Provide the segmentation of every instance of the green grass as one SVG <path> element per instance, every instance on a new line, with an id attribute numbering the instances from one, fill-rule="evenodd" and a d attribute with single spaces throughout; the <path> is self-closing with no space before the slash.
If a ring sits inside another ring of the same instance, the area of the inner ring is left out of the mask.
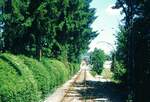
<path id="1" fill-rule="evenodd" d="M 101 74 L 102 75 L 104 79 L 109 79 L 113 82 L 117 84 L 117 83 L 121 83 L 121 81 L 120 80 L 116 80 L 114 77 L 114 73 L 111 71 L 112 70 L 108 68 L 104 68 Z"/>
<path id="2" fill-rule="evenodd" d="M 93 75 L 91 76 L 94 76 L 95 77 L 97 73 L 96 72 L 92 70 L 92 71 L 89 72 Z"/>
<path id="3" fill-rule="evenodd" d="M 113 74 L 109 68 L 103 68 L 103 70 L 101 74 L 102 75 L 104 79 L 112 79 L 113 75 Z"/>

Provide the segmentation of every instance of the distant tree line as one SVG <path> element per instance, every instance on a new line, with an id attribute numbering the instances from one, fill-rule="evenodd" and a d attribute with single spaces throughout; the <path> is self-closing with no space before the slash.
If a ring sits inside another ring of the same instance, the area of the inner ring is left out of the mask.
<path id="1" fill-rule="evenodd" d="M 22 54 L 35 57 L 39 59 L 42 56 L 60 59 L 61 60 L 67 60 L 70 62 L 78 62 L 81 54 L 85 52 L 90 42 L 97 34 L 96 32 L 93 32 L 91 26 L 92 22 L 97 18 L 93 15 L 95 14 L 95 10 L 94 8 L 90 8 L 90 2 L 93 0 L 1 0 L 0 3 L 0 22 L 1 30 L 0 39 L 2 39 L 0 45 L 1 51 L 5 52 L 6 51 L 16 54 Z"/>
<path id="2" fill-rule="evenodd" d="M 122 8 L 122 13 L 126 14 L 123 20 L 124 24 L 120 26 L 120 31 L 117 35 L 117 61 L 121 62 L 121 63 L 126 70 L 128 71 L 123 75 L 127 77 L 124 79 L 123 80 L 127 83 L 128 87 L 129 96 L 128 98 L 134 102 L 149 102 L 149 100 L 150 94 L 148 94 L 150 90 L 150 43 L 150 0 L 116 0 L 116 4 L 113 8 L 115 9 Z"/>

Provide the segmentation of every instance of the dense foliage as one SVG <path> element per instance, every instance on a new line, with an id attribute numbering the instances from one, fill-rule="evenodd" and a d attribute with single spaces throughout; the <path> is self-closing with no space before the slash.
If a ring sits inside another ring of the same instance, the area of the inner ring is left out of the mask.
<path id="1" fill-rule="evenodd" d="M 34 59 L 22 56 L 19 58 L 21 58 L 23 62 L 29 69 L 30 70 L 31 70 L 34 77 L 34 79 L 36 79 L 38 87 L 38 91 L 41 92 L 42 92 L 42 97 L 44 98 L 50 91 L 52 87 L 50 86 L 51 84 L 51 79 L 52 79 L 48 72 L 44 66 L 44 65 L 41 64 L 41 63 Z"/>
<path id="2" fill-rule="evenodd" d="M 0 82 L 0 102 L 38 102 L 49 94 L 54 88 L 63 83 L 74 74 L 77 72 L 79 67 L 77 63 L 79 63 L 80 59 L 80 55 L 85 52 L 91 40 L 97 35 L 96 32 L 93 32 L 91 26 L 92 22 L 96 19 L 95 15 L 95 9 L 90 7 L 91 0 L 0 0 L 0 63 L 0 75 L 1 73 Z M 5 53 L 3 52 L 7 52 L 15 54 L 15 55 Z"/>
<path id="3" fill-rule="evenodd" d="M 94 16 L 95 12 L 95 9 L 91 8 L 90 9 L 90 4 L 91 0 L 35 0 L 10 0 L 4 1 L 6 0 L 1 0 L 1 15 L 0 22 L 3 23 L 3 31 L 2 35 L 4 40 L 4 46 L 2 50 L 5 51 L 9 51 L 16 54 L 24 54 L 30 56 L 39 57 L 43 56 L 56 58 L 60 60 L 67 60 L 70 62 L 78 62 L 80 57 L 80 54 L 84 52 L 88 47 L 88 45 L 92 39 L 96 36 L 96 33 L 92 31 L 92 29 L 90 26 L 95 19 L 96 17 Z"/>
<path id="4" fill-rule="evenodd" d="M 117 50 L 118 55 L 122 55 L 119 59 L 118 57 L 119 62 L 121 59 L 123 63 L 122 63 L 125 67 L 127 71 L 127 81 L 129 92 L 129 99 L 135 102 L 148 102 L 149 100 L 150 95 L 148 94 L 150 89 L 150 84 L 148 83 L 150 80 L 150 73 L 149 75 L 150 69 L 150 65 L 149 60 L 150 56 L 149 52 L 150 46 L 149 48 L 150 42 L 149 44 L 150 38 L 149 36 L 150 32 L 149 28 L 150 26 L 150 1 L 148 0 L 116 0 L 116 4 L 114 8 L 122 8 L 122 13 L 126 14 L 125 15 L 124 20 L 125 24 L 123 26 L 124 31 L 122 31 L 123 37 L 122 35 L 118 35 L 118 37 L 121 37 L 118 40 L 119 43 L 118 48 L 118 52 Z M 122 38 L 122 42 L 121 40 Z"/>
<path id="5" fill-rule="evenodd" d="M 127 62 L 127 45 L 126 47 L 127 42 L 127 38 L 125 28 L 124 30 L 123 26 L 120 26 L 120 31 L 116 34 L 116 38 L 117 42 L 116 41 L 117 46 L 116 47 L 117 51 L 112 53 L 114 53 L 114 59 L 112 63 L 112 70 L 114 74 L 114 78 L 118 80 L 119 80 L 125 84 L 127 81 L 127 73 L 126 68 L 127 70 L 127 64 L 126 66 Z"/>
<path id="6" fill-rule="evenodd" d="M 101 74 L 101 73 L 103 69 L 103 65 L 105 60 L 106 60 L 106 56 L 103 50 L 99 49 L 95 49 L 90 55 L 90 62 L 93 66 L 92 70 L 96 72 L 97 74 Z"/>
<path id="7" fill-rule="evenodd" d="M 126 70 L 125 66 L 122 61 L 118 60 L 117 59 L 114 63 L 113 77 L 114 79 L 120 82 L 125 84 L 126 80 Z"/>
<path id="8" fill-rule="evenodd" d="M 40 94 L 38 90 L 37 83 L 34 79 L 34 77 L 32 73 L 33 72 L 29 70 L 27 66 L 20 61 L 20 59 L 15 56 L 8 54 L 2 54 L 4 55 L 0 55 L 0 73 L 1 77 L 0 78 L 0 102 L 38 102 L 40 98 Z"/>
<path id="9" fill-rule="evenodd" d="M 34 59 L 28 57 L 22 56 L 17 56 L 10 54 L 6 54 L 6 53 L 0 55 L 0 76 L 1 74 L 0 81 L 0 102 L 37 102 L 41 101 L 51 92 L 57 87 L 63 83 L 73 75 L 73 73 L 75 73 L 79 70 L 79 66 L 75 64 L 69 64 L 73 67 L 67 67 L 61 62 L 57 60 L 51 60 L 47 58 L 42 58 L 42 62 L 40 62 Z"/>

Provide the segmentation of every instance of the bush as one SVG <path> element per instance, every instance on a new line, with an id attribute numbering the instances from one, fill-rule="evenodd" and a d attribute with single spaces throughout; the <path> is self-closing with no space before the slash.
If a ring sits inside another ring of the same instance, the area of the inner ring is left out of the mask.
<path id="1" fill-rule="evenodd" d="M 114 74 L 114 78 L 121 81 L 123 79 L 126 72 L 126 70 L 124 66 L 121 62 L 116 61 L 115 64 L 115 66 L 113 72 Z"/>
<path id="2" fill-rule="evenodd" d="M 52 83 L 51 84 L 55 87 L 63 83 L 68 79 L 69 75 L 68 71 L 64 64 L 61 62 L 57 60 L 51 60 L 47 58 L 42 58 L 42 62 L 47 69 L 53 79 L 52 81 L 51 79 Z"/>
<path id="3" fill-rule="evenodd" d="M 73 74 L 74 74 L 80 69 L 80 65 L 76 63 L 72 63 L 73 69 Z"/>
<path id="4" fill-rule="evenodd" d="M 51 64 L 50 63 L 48 58 L 42 58 L 42 60 L 41 61 L 47 70 L 50 76 L 50 80 L 51 78 L 50 82 L 51 92 L 52 90 L 53 89 L 58 85 L 56 80 L 57 80 L 56 74 L 57 75 L 56 73 L 58 73 L 56 68 L 53 68 Z"/>
<path id="5" fill-rule="evenodd" d="M 1 55 L 0 56 L 0 76 L 0 102 L 38 102 L 40 99 L 40 95 L 38 91 L 37 90 L 37 84 L 34 79 L 32 73 L 28 68 L 28 67 L 21 62 L 18 58 L 10 54 L 3 54 Z"/>
<path id="6" fill-rule="evenodd" d="M 96 73 L 100 75 L 103 69 L 103 65 L 106 59 L 106 56 L 103 50 L 99 49 L 95 49 L 94 52 L 93 51 L 90 55 L 90 62 L 92 66 L 93 64 L 93 66 L 92 70 L 96 72 Z"/>
<path id="7" fill-rule="evenodd" d="M 74 72 L 74 69 L 73 64 L 69 63 L 69 72 L 70 76 L 72 76 Z"/>
<path id="8" fill-rule="evenodd" d="M 69 70 L 70 76 L 74 75 L 79 69 L 80 68 L 79 64 L 71 63 L 69 63 Z"/>
<path id="9" fill-rule="evenodd" d="M 94 76 L 95 77 L 97 73 L 96 72 L 92 70 L 91 72 L 92 76 Z"/>
<path id="10" fill-rule="evenodd" d="M 59 71 L 59 78 L 60 80 L 59 79 L 60 84 L 64 83 L 65 81 L 69 79 L 69 70 L 67 70 L 66 66 L 61 62 L 57 60 L 49 60 L 51 63 L 53 67 L 54 68 L 58 69 L 56 70 Z"/>
<path id="11" fill-rule="evenodd" d="M 42 58 L 42 62 L 49 72 L 53 80 L 51 80 L 51 84 L 55 87 L 62 84 L 63 83 L 67 80 L 69 79 L 69 77 L 76 73 L 79 69 L 79 65 L 77 64 L 70 64 L 66 66 L 66 64 L 64 64 L 61 62 L 57 60 L 53 60 L 46 58 Z"/>
<path id="12" fill-rule="evenodd" d="M 51 83 L 51 77 L 44 65 L 35 59 L 29 58 L 24 56 L 20 56 L 20 61 L 22 58 L 23 63 L 28 66 L 28 67 L 32 72 L 34 76 L 34 77 L 36 80 L 38 87 L 38 89 L 41 93 L 42 91 L 42 98 L 43 98 L 48 95 L 48 94 L 52 88 Z"/>
<path id="13" fill-rule="evenodd" d="M 45 98 L 49 93 L 53 91 L 54 88 L 60 85 L 70 78 L 69 77 L 79 70 L 79 65 L 77 64 L 71 64 L 66 66 L 66 65 L 61 62 L 57 60 L 53 60 L 46 58 L 42 58 L 42 61 L 40 62 L 35 59 L 30 58 L 23 56 L 15 56 L 11 54 L 4 54 L 0 55 L 0 76 L 1 74 L 0 81 L 0 102 L 38 102 Z"/>

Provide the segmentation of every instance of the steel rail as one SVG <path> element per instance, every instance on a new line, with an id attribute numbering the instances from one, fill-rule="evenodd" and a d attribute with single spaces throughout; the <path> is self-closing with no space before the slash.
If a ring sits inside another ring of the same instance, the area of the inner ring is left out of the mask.
<path id="1" fill-rule="evenodd" d="M 84 102 L 86 102 L 86 69 L 84 69 Z"/>
<path id="2" fill-rule="evenodd" d="M 71 89 L 76 82 L 80 76 L 83 70 L 79 71 L 79 73 L 75 78 L 71 84 L 70 84 L 68 89 L 66 91 L 63 97 L 60 102 L 64 102 L 65 99 Z"/>

